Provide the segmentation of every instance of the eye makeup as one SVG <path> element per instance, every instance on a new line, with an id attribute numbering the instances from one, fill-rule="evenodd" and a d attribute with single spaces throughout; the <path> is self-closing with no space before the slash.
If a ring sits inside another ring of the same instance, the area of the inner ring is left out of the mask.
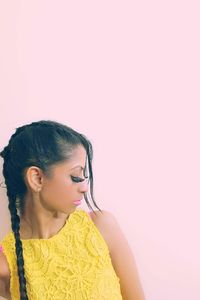
<path id="1" fill-rule="evenodd" d="M 71 176 L 72 181 L 76 183 L 83 182 L 86 178 L 87 180 L 88 176 L 85 176 L 84 179 L 79 177 L 73 176 Z"/>

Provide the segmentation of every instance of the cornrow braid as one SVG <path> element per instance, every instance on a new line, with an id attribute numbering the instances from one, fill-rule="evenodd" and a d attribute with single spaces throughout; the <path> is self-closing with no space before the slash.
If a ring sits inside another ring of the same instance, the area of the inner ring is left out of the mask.
<path id="1" fill-rule="evenodd" d="M 19 231 L 20 225 L 20 219 L 17 213 L 16 204 L 16 197 L 10 197 L 8 192 L 7 194 L 9 198 L 9 203 L 8 207 L 10 211 L 11 215 L 11 219 L 12 229 L 14 233 L 15 239 L 15 246 L 17 258 L 17 263 L 19 280 L 20 290 L 20 300 L 28 300 L 26 285 L 26 281 L 24 268 L 23 249 Z"/>
<path id="2" fill-rule="evenodd" d="M 11 178 L 9 178 L 10 173 L 5 170 L 7 170 L 7 166 L 6 165 L 8 162 L 10 151 L 10 145 L 9 145 L 4 148 L 4 149 L 0 154 L 4 159 L 3 174 L 5 178 L 5 183 L 7 187 L 7 196 L 9 201 L 8 206 L 11 216 L 11 224 L 15 239 L 15 250 L 17 258 L 17 262 L 20 292 L 20 300 L 28 300 L 26 285 L 26 281 L 24 267 L 23 251 L 22 242 L 21 243 L 19 228 L 20 230 L 20 219 L 17 213 L 16 204 L 16 193 L 13 185 L 13 188 L 10 183 L 12 182 Z M 18 128 L 18 130 L 11 137 L 10 142 L 12 141 L 14 137 L 20 133 L 23 129 L 24 128 Z"/>

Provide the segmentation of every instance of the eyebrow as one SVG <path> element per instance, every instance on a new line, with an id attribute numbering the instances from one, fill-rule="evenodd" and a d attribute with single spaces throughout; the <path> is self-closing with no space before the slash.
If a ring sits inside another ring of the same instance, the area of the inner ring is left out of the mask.
<path id="1" fill-rule="evenodd" d="M 85 169 L 80 165 L 78 165 L 74 167 L 70 170 L 77 168 L 81 168 L 83 170 Z"/>

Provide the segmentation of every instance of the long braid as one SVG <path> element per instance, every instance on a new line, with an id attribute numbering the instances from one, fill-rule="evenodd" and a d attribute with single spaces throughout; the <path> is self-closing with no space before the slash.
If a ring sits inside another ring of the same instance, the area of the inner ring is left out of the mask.
<path id="1" fill-rule="evenodd" d="M 3 170 L 3 174 L 5 179 L 5 183 L 7 187 L 7 196 L 9 201 L 8 206 L 11 216 L 11 224 L 15 239 L 15 250 L 17 258 L 17 265 L 19 281 L 20 295 L 20 300 L 28 300 L 26 285 L 26 281 L 24 267 L 23 250 L 22 243 L 20 237 L 20 219 L 17 212 L 16 203 L 16 193 L 14 185 L 12 183 L 12 178 L 10 178 L 9 165 L 9 161 L 10 147 L 8 146 L 4 148 L 4 149 L 1 153 L 1 155 L 4 159 Z M 12 135 L 11 139 L 12 139 L 21 131 L 22 131 L 22 127 L 20 131 L 19 129 L 16 133 Z"/>
<path id="2" fill-rule="evenodd" d="M 24 268 L 23 249 L 19 231 L 20 225 L 20 219 L 17 213 L 16 204 L 16 197 L 7 196 L 9 197 L 9 202 L 8 207 L 10 211 L 11 215 L 11 219 L 12 229 L 14 233 L 15 239 L 15 246 L 17 258 L 17 263 L 19 280 L 20 290 L 20 300 L 28 300 L 26 285 L 26 281 Z M 8 192 L 7 195 L 9 194 Z"/>

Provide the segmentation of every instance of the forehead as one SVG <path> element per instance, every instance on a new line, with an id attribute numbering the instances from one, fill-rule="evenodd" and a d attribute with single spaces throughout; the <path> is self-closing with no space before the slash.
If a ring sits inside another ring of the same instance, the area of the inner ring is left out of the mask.
<path id="1" fill-rule="evenodd" d="M 68 170 L 84 170 L 85 166 L 86 168 L 87 160 L 87 155 L 86 151 L 83 146 L 79 146 L 73 150 L 71 155 L 70 159 L 66 161 L 61 163 L 60 167 L 62 168 L 62 167 Z"/>
<path id="2" fill-rule="evenodd" d="M 77 163 L 81 163 L 79 164 L 83 163 L 85 164 L 87 158 L 87 154 L 86 151 L 83 146 L 78 146 L 78 147 L 74 149 L 71 155 L 71 157 L 69 161 L 68 160 L 69 164 Z"/>

